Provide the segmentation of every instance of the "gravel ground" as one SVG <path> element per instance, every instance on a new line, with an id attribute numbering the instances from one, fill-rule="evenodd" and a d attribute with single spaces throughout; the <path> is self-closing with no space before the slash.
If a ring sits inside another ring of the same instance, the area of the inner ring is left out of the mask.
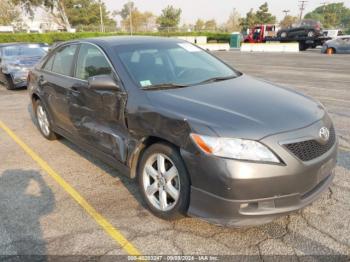
<path id="1" fill-rule="evenodd" d="M 329 56 L 310 51 L 297 54 L 260 54 L 233 52 L 216 52 L 215 54 L 245 73 L 286 86 L 291 86 L 320 100 L 327 108 L 334 121 L 340 142 L 340 148 L 335 180 L 330 189 L 318 200 L 304 210 L 279 219 L 269 224 L 257 227 L 236 229 L 215 226 L 194 218 L 186 218 L 172 222 L 163 221 L 151 215 L 144 206 L 135 183 L 81 150 L 65 139 L 50 142 L 41 137 L 32 120 L 27 90 L 8 91 L 0 86 L 0 119 L 72 186 L 101 214 L 131 242 L 143 255 L 236 255 L 239 259 L 252 260 L 277 261 L 283 259 L 294 261 L 331 261 L 348 260 L 350 253 L 350 78 L 350 56 L 335 55 Z M 4 132 L 0 130 L 0 255 L 80 255 L 85 256 L 126 255 L 125 251 L 113 241 L 91 217 Z M 220 258 L 230 260 L 231 256 Z"/>

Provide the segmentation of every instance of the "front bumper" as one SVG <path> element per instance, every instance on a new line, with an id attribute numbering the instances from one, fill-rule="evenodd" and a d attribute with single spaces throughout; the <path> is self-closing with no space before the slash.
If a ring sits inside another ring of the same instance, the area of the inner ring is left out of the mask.
<path id="1" fill-rule="evenodd" d="M 310 161 L 304 162 L 300 160 L 281 145 L 282 141 L 307 140 L 314 137 L 322 126 L 331 126 L 331 121 L 327 119 L 316 123 L 308 127 L 294 131 L 275 135 L 262 139 L 261 142 L 267 145 L 283 160 L 284 164 L 270 164 L 219 158 L 196 152 L 181 151 L 183 157 L 191 178 L 191 197 L 188 215 L 202 218 L 212 223 L 238 227 L 268 223 L 277 217 L 302 208 L 317 199 L 322 192 L 328 188 L 332 181 L 334 176 L 333 170 L 336 164 L 337 150 L 337 142 L 324 154 Z"/>

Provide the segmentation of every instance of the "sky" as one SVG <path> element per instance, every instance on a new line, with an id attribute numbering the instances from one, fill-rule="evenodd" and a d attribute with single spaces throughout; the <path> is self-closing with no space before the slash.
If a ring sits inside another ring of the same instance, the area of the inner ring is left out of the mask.
<path id="1" fill-rule="evenodd" d="M 283 10 L 291 10 L 290 14 L 297 16 L 299 15 L 299 0 L 239 0 L 241 1 L 233 0 L 133 0 L 139 10 L 143 12 L 146 11 L 150 11 L 157 15 L 159 15 L 162 9 L 168 5 L 172 5 L 182 9 L 182 19 L 181 23 L 194 23 L 199 18 L 207 20 L 214 19 L 219 23 L 225 22 L 234 8 L 243 16 L 252 8 L 256 9 L 265 2 L 268 2 L 270 12 L 280 20 L 284 15 Z M 344 2 L 347 7 L 350 7 L 350 0 L 342 0 L 336 1 L 328 0 L 308 0 L 304 13 L 311 11 L 322 4 L 322 2 L 332 3 L 333 2 Z M 103 0 L 106 4 L 107 8 L 111 11 L 116 10 L 120 10 L 127 0 Z"/>

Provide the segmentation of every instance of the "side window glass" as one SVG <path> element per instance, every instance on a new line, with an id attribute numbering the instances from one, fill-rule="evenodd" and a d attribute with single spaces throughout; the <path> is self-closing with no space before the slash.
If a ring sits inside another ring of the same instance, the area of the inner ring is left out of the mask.
<path id="1" fill-rule="evenodd" d="M 78 45 L 69 45 L 71 46 L 67 46 L 62 49 L 61 49 L 55 54 L 55 58 L 53 62 L 52 71 L 56 73 L 69 76 L 70 75 L 75 53 L 77 46 Z"/>
<path id="2" fill-rule="evenodd" d="M 76 67 L 75 77 L 81 79 L 86 80 L 90 77 L 100 75 L 109 75 L 113 72 L 106 58 L 102 52 L 96 47 L 92 45 L 86 44 L 82 44 L 79 51 Z"/>
<path id="3" fill-rule="evenodd" d="M 52 69 L 53 62 L 55 57 L 55 54 L 53 55 L 47 60 L 45 64 L 42 68 L 43 69 L 47 71 L 51 71 Z"/>

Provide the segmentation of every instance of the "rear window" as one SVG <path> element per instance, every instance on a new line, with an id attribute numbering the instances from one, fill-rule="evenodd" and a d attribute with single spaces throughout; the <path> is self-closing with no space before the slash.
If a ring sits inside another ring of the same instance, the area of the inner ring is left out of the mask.
<path id="1" fill-rule="evenodd" d="M 46 54 L 46 52 L 43 48 L 38 45 L 15 45 L 13 46 L 4 47 L 3 50 L 3 56 L 7 57 L 24 56 L 42 56 Z"/>
<path id="2" fill-rule="evenodd" d="M 74 59 L 74 57 L 77 47 L 77 45 L 70 45 L 61 49 L 56 52 L 54 61 L 53 62 L 52 71 L 59 74 L 70 76 Z"/>

